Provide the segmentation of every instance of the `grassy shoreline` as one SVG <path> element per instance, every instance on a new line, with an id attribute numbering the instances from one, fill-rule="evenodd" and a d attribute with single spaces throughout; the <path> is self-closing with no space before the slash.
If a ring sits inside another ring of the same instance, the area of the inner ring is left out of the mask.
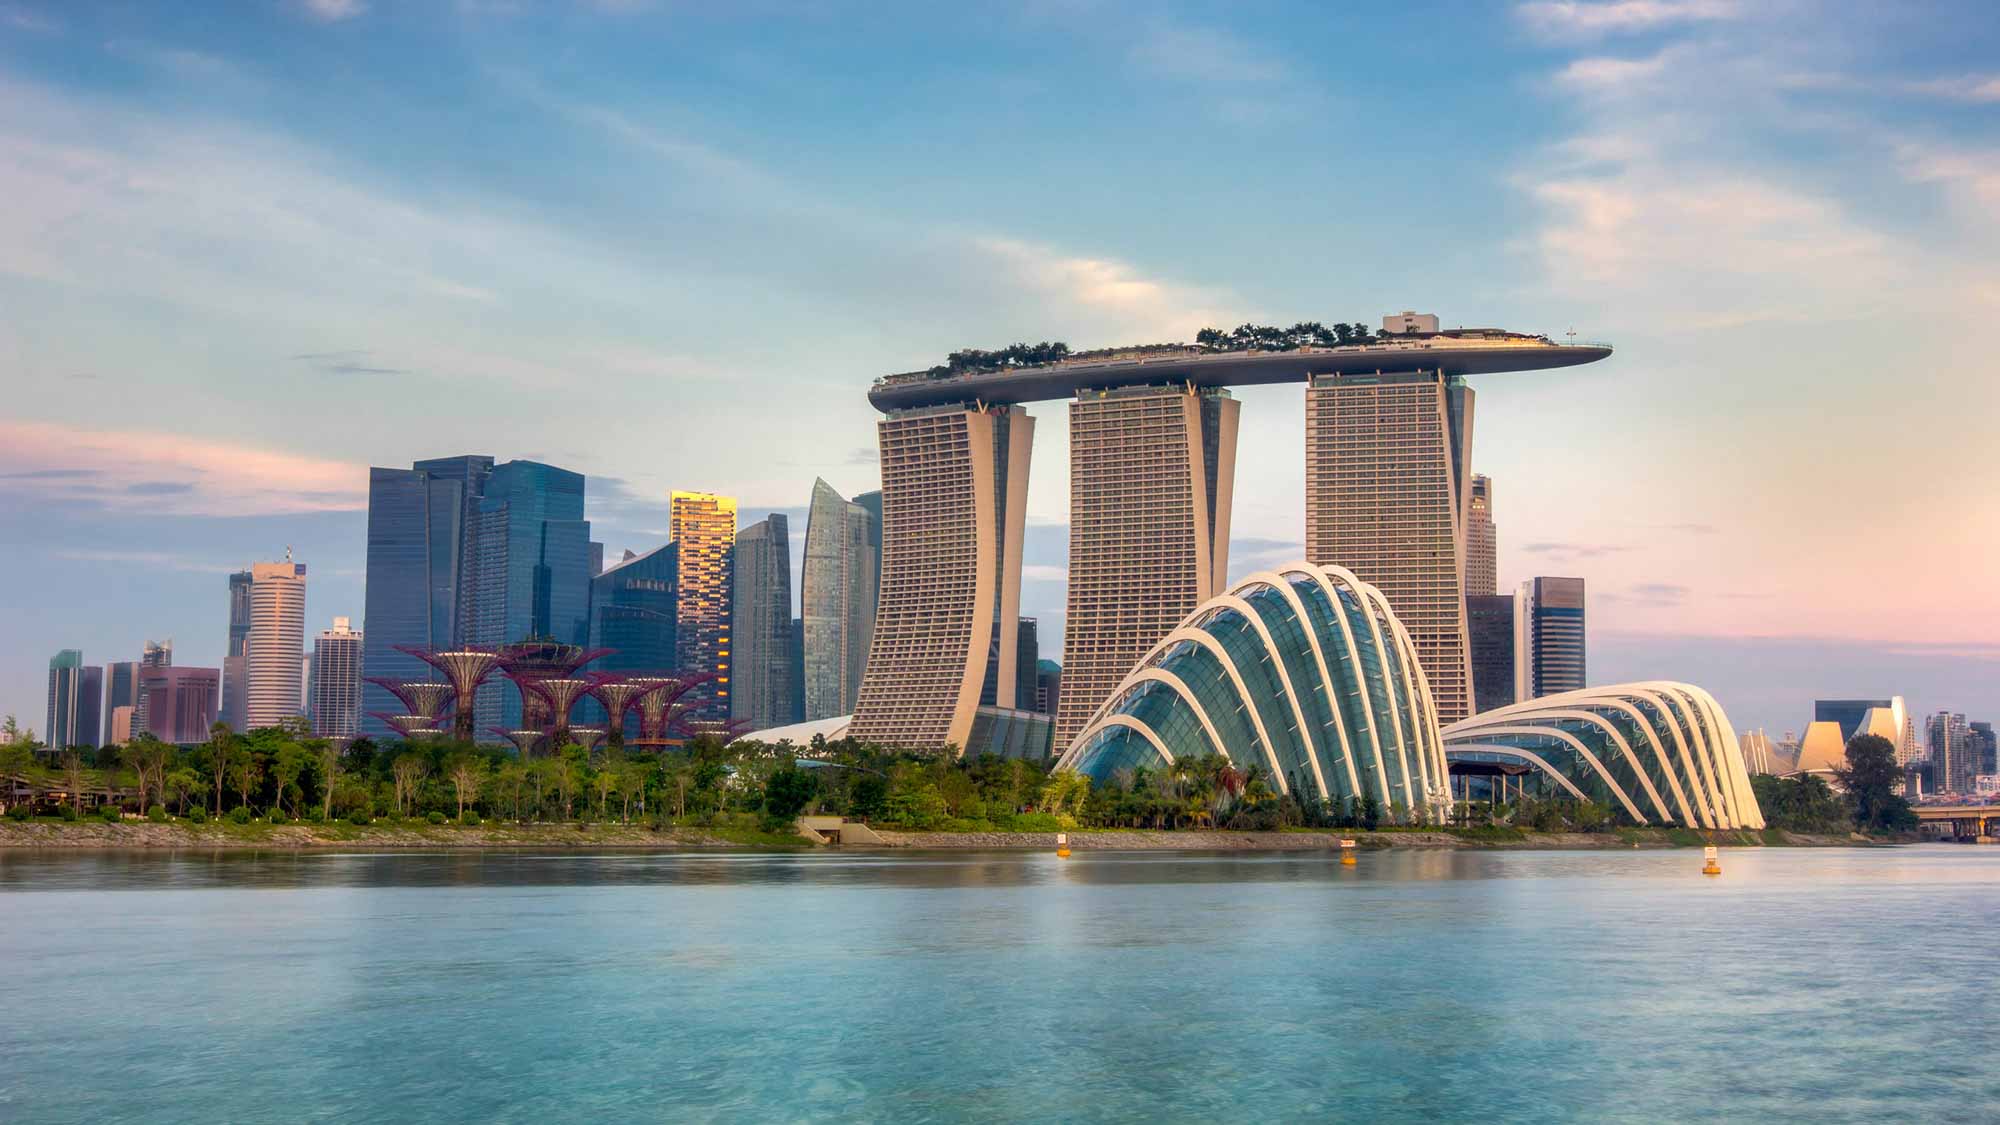
<path id="1" fill-rule="evenodd" d="M 619 824 L 509 824 L 489 821 L 477 827 L 409 821 L 368 825 L 233 823 L 59 821 L 43 819 L 25 822 L 0 821 L 0 849 L 191 850 L 411 850 L 531 848 L 559 850 L 705 850 L 754 848 L 808 850 L 817 846 L 797 837 L 738 826 L 652 828 Z M 1686 829 L 1623 829 L 1599 833 L 1542 833 L 1506 828 L 1375 831 L 1081 830 L 1067 833 L 1070 847 L 1081 850 L 1240 851 L 1301 851 L 1337 849 L 1341 839 L 1354 839 L 1360 848 L 1595 850 L 1775 846 L 1879 846 L 1892 841 L 1768 830 L 1699 832 Z M 958 832 L 904 832 L 878 828 L 887 848 L 956 850 L 1054 850 L 1054 833 Z"/>

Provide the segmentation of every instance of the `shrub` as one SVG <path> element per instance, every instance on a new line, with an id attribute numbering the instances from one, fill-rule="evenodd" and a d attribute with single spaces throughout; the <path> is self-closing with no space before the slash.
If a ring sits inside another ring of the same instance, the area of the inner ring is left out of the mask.
<path id="1" fill-rule="evenodd" d="M 1035 833 L 1058 832 L 1074 826 L 1063 824 L 1064 819 L 1050 813 L 1025 813 L 1001 818 L 997 823 L 1002 830 L 1012 832 Z"/>
<path id="2" fill-rule="evenodd" d="M 304 812 L 301 819 L 310 824 L 322 824 L 325 818 L 320 808 L 316 807 L 308 807 Z"/>
<path id="3" fill-rule="evenodd" d="M 32 815 L 32 808 L 27 803 L 12 805 L 7 811 L 7 817 L 18 822 L 28 820 Z"/>
<path id="4" fill-rule="evenodd" d="M 367 809 L 363 808 L 354 810 L 347 818 L 349 823 L 356 826 L 367 826 L 371 824 L 373 819 Z"/>
<path id="5" fill-rule="evenodd" d="M 162 804 L 154 804 L 146 811 L 146 816 L 149 821 L 155 823 L 165 823 L 170 819 L 166 809 Z"/>
<path id="6" fill-rule="evenodd" d="M 99 812 L 100 818 L 109 823 L 119 823 L 122 819 L 122 809 L 116 805 L 104 805 Z"/>
<path id="7" fill-rule="evenodd" d="M 268 822 L 273 825 L 283 825 L 289 823 L 290 819 L 281 808 L 274 807 L 268 811 Z"/>
<path id="8" fill-rule="evenodd" d="M 461 814 L 459 821 L 462 825 L 476 827 L 483 823 L 479 814 L 476 810 L 467 809 Z"/>
<path id="9" fill-rule="evenodd" d="M 202 824 L 208 822 L 209 816 L 205 807 L 197 805 L 188 810 L 187 819 L 193 824 Z"/>
<path id="10" fill-rule="evenodd" d="M 436 826 L 446 824 L 448 819 L 446 815 L 440 811 L 433 810 L 427 814 L 426 819 L 429 824 Z"/>
<path id="11" fill-rule="evenodd" d="M 246 806 L 238 806 L 227 814 L 230 823 L 238 825 L 248 825 L 253 818 L 250 809 Z"/>
<path id="12" fill-rule="evenodd" d="M 62 806 L 61 817 L 65 822 L 75 822 L 80 820 L 80 813 L 77 807 L 72 804 L 67 804 Z"/>

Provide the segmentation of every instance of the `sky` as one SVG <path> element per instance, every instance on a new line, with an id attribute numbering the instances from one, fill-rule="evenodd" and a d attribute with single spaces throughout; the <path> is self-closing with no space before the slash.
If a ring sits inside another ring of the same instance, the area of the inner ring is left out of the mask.
<path id="1" fill-rule="evenodd" d="M 878 484 L 869 381 L 967 348 L 1058 338 L 1078 347 L 1190 339 L 1203 326 L 1362 319 L 1411 308 L 1463 323 L 1612 341 L 1616 355 L 1582 369 L 1476 378 L 1474 468 L 1495 478 L 1500 579 L 1577 574 L 1589 582 L 1591 680 L 1681 678 L 1714 690 L 1740 728 L 1803 729 L 1813 697 L 1908 695 L 1914 710 L 2000 714 L 2000 507 L 1989 433 L 2000 397 L 1989 327 L 2000 317 L 2000 29 L 1988 5 L 1676 0 L 1437 3 L 675 3 L 664 0 L 266 0 L 196 5 L 0 2 L 0 708 L 41 729 L 48 656 L 74 646 L 92 663 L 136 658 L 146 638 L 173 637 L 178 663 L 218 665 L 226 637 L 226 572 L 291 548 L 309 567 L 308 632 L 362 612 L 366 468 L 465 452 L 547 461 L 589 474 L 589 514 L 610 558 L 662 542 L 671 488 L 738 495 L 747 519 L 789 510 L 796 544 L 816 476 L 850 496 Z M 1238 575 L 1303 554 L 1303 394 L 1298 387 L 1245 388 L 1231 572 Z M 1065 409 L 1038 404 L 1023 609 L 1059 633 L 1067 533 Z"/>

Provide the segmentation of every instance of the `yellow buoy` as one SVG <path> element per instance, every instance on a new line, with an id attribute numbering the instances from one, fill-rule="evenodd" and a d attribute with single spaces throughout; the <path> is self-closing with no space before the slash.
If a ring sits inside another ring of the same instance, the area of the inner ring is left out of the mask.
<path id="1" fill-rule="evenodd" d="M 1353 839 L 1342 839 L 1338 842 L 1341 850 L 1341 864 L 1345 866 L 1354 866 L 1357 862 L 1355 853 L 1356 843 Z"/>
<path id="2" fill-rule="evenodd" d="M 1717 847 L 1707 846 L 1704 850 L 1704 865 L 1701 872 L 1706 875 L 1720 875 L 1722 871 L 1719 864 Z"/>
<path id="3" fill-rule="evenodd" d="M 1059 858 L 1067 858 L 1071 856 L 1071 851 L 1068 845 L 1066 833 L 1058 833 L 1057 838 L 1057 851 L 1056 853 Z"/>

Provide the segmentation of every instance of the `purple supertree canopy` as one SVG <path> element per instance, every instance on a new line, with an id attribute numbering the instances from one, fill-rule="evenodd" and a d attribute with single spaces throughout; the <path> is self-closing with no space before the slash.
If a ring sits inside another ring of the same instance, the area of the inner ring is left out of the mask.
<path id="1" fill-rule="evenodd" d="M 434 718 L 411 714 L 397 715 L 379 712 L 370 712 L 370 716 L 382 721 L 406 740 L 437 735 L 441 733 L 434 725 Z"/>
<path id="2" fill-rule="evenodd" d="M 389 691 L 404 703 L 410 714 L 424 716 L 434 720 L 441 715 L 446 704 L 455 694 L 451 684 L 433 681 L 406 681 L 383 677 L 368 677 L 367 681 L 382 687 Z"/>

